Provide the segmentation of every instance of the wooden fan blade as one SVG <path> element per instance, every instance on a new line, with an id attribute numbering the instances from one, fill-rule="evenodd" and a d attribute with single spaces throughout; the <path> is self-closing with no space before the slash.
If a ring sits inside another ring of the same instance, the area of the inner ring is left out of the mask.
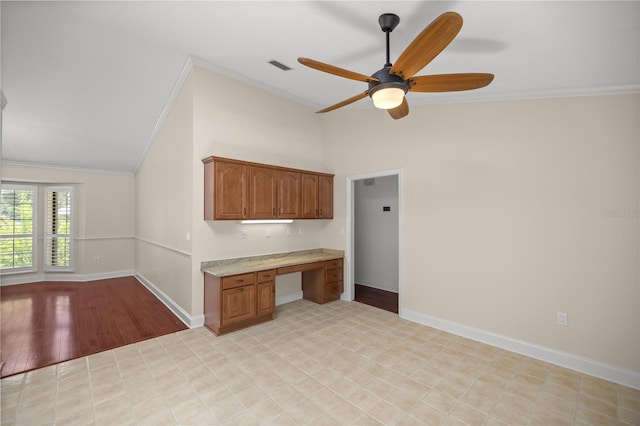
<path id="1" fill-rule="evenodd" d="M 347 105 L 366 97 L 367 97 L 368 93 L 368 91 L 359 94 L 333 105 L 325 108 L 321 110 L 317 111 L 317 113 L 323 113 L 331 111 Z"/>
<path id="2" fill-rule="evenodd" d="M 298 62 L 306 66 L 331 74 L 350 79 L 358 81 L 366 82 L 373 81 L 379 81 L 377 78 L 358 73 L 341 68 L 331 65 L 320 62 L 312 59 L 306 58 L 298 58 Z"/>
<path id="3" fill-rule="evenodd" d="M 390 73 L 397 75 L 406 80 L 414 75 L 434 59 L 455 37 L 462 27 L 462 17 L 458 14 L 454 12 L 446 12 L 437 18 L 422 31 L 409 45 L 402 53 L 392 67 Z"/>
<path id="4" fill-rule="evenodd" d="M 409 111 L 408 102 L 407 104 L 406 98 L 404 98 L 402 104 L 399 106 L 395 108 L 387 110 L 390 116 L 394 119 L 400 119 L 408 115 Z"/>
<path id="5" fill-rule="evenodd" d="M 494 78 L 494 74 L 478 73 L 461 73 L 459 74 L 447 74 L 420 76 L 413 77 L 409 81 L 409 91 L 416 92 L 439 92 L 460 91 L 476 89 L 486 86 L 492 82 Z"/>

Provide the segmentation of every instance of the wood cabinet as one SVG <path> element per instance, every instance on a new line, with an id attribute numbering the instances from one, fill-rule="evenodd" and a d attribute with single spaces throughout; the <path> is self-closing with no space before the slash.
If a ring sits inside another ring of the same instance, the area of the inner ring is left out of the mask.
<path id="1" fill-rule="evenodd" d="M 318 205 L 318 188 L 319 176 L 316 174 L 303 173 L 301 176 L 301 190 L 302 194 L 301 199 L 301 217 L 304 219 L 313 219 L 318 218 L 319 209 Z"/>
<path id="2" fill-rule="evenodd" d="M 324 173 L 307 171 L 217 157 L 209 157 L 202 160 L 204 164 L 204 220 L 279 219 L 322 219 L 333 218 L 333 175 Z"/>
<path id="3" fill-rule="evenodd" d="M 257 273 L 257 316 L 275 313 L 275 280 L 276 270 L 269 270 L 267 271 L 262 271 Z"/>
<path id="4" fill-rule="evenodd" d="M 306 219 L 333 219 L 333 176 L 305 173 L 301 173 L 301 187 L 302 191 L 301 202 L 301 218 Z"/>
<path id="5" fill-rule="evenodd" d="M 255 166 L 249 166 L 249 187 L 248 191 L 249 195 L 249 218 L 254 219 L 273 219 L 277 218 L 277 205 L 278 175 L 277 170 L 272 168 Z"/>
<path id="6" fill-rule="evenodd" d="M 204 218 L 225 220 L 226 219 L 243 219 L 247 218 L 247 181 L 247 167 L 243 164 L 231 162 L 207 162 L 205 165 L 205 205 Z"/>
<path id="7" fill-rule="evenodd" d="M 333 176 L 319 175 L 318 190 L 318 199 L 319 211 L 318 218 L 323 219 L 333 219 Z"/>
<path id="8" fill-rule="evenodd" d="M 302 277 L 303 297 L 316 303 L 323 304 L 340 298 L 340 295 L 343 291 L 343 259 L 336 259 L 334 260 L 325 261 L 322 268 L 309 270 L 303 272 Z"/>
<path id="9" fill-rule="evenodd" d="M 301 193 L 300 188 L 300 173 L 286 170 L 278 170 L 278 189 L 277 193 L 278 201 L 278 219 L 295 219 L 300 218 L 300 207 L 301 203 L 300 198 Z"/>
<path id="10" fill-rule="evenodd" d="M 204 309 L 205 325 L 217 335 L 223 334 L 271 320 L 276 309 L 275 286 L 276 276 L 298 272 L 302 273 L 302 289 L 304 298 L 320 304 L 339 299 L 343 289 L 343 259 L 339 258 L 325 261 L 321 260 L 297 264 L 291 264 L 285 261 L 281 267 L 275 265 L 270 269 L 221 277 L 204 272 Z"/>
<path id="11" fill-rule="evenodd" d="M 272 314 L 275 310 L 275 270 L 268 270 L 224 277 L 220 278 L 209 274 L 205 274 L 204 308 L 205 314 L 205 325 L 218 335 L 243 328 L 272 319 Z"/>

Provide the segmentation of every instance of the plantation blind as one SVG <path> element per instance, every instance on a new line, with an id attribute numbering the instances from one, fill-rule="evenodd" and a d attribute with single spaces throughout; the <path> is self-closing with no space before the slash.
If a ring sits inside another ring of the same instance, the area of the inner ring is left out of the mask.
<path id="1" fill-rule="evenodd" d="M 46 270 L 72 270 L 73 266 L 73 187 L 46 187 L 45 194 L 45 250 L 44 257 Z"/>

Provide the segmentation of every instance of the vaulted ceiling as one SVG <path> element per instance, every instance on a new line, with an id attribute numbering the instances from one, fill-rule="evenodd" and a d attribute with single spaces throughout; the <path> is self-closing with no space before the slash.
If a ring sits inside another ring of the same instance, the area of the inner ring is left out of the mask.
<path id="1" fill-rule="evenodd" d="M 400 23 L 391 35 L 391 62 L 427 24 L 448 9 L 462 14 L 465 23 L 457 38 L 419 74 L 486 72 L 496 74 L 493 84 L 478 90 L 453 93 L 408 93 L 410 105 L 545 97 L 638 92 L 640 88 L 639 43 L 640 2 L 634 1 L 511 1 L 495 2 L 473 1 L 339 1 L 254 1 L 28 2 L 1 1 L 1 89 L 8 103 L 3 111 L 3 161 L 133 173 L 140 162 L 189 58 L 208 68 L 316 109 L 331 105 L 365 90 L 367 85 L 310 69 L 297 63 L 297 57 L 307 57 L 364 74 L 372 74 L 385 64 L 385 37 L 377 22 L 379 14 L 390 12 L 400 16 Z M 346 108 L 373 108 L 367 97 Z M 292 68 L 285 72 L 268 63 L 274 59 Z"/>

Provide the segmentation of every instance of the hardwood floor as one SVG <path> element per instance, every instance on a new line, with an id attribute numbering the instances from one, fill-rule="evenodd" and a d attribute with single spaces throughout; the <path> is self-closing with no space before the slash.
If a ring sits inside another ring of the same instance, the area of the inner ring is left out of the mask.
<path id="1" fill-rule="evenodd" d="M 1 353 L 1 378 L 38 368 L 182 330 L 188 329 L 176 316 L 133 276 L 87 282 L 44 282 L 0 287 L 1 327 L 0 331 Z"/>
<path id="2" fill-rule="evenodd" d="M 398 294 L 391 292 L 370 287 L 355 283 L 355 301 L 356 301 L 388 311 L 395 313 L 398 313 Z"/>

